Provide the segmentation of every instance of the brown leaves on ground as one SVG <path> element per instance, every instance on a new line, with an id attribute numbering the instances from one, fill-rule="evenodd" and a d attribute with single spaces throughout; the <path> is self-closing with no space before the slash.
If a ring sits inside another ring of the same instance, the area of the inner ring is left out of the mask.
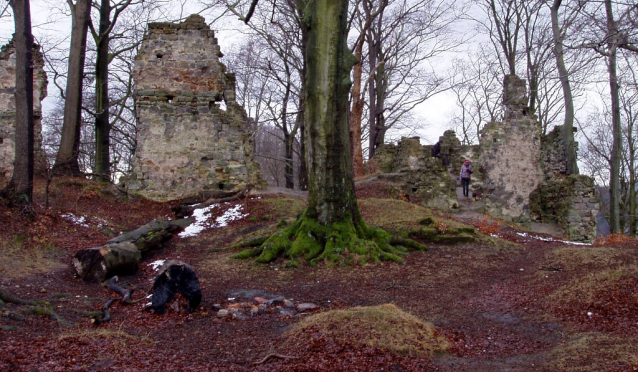
<path id="1" fill-rule="evenodd" d="M 254 196 L 212 209 L 210 218 L 218 218 L 227 210 L 241 203 L 245 217 L 231 222 L 225 227 L 209 228 L 192 238 L 176 237 L 144 260 L 137 275 L 121 278 L 121 286 L 136 289 L 132 305 L 112 304 L 112 320 L 95 328 L 89 320 L 114 293 L 98 285 L 83 282 L 74 277 L 68 263 L 76 250 L 97 246 L 124 231 L 131 230 L 158 217 L 171 217 L 170 205 L 119 195 L 109 187 L 81 179 L 59 179 L 52 182 L 48 209 L 44 210 L 44 183 L 37 183 L 35 195 L 37 219 L 33 222 L 0 200 L 0 287 L 22 298 L 44 301 L 42 306 L 53 310 L 66 321 L 62 323 L 13 303 L 0 304 L 0 370 L 79 371 L 148 371 L 166 368 L 188 371 L 401 371 L 522 370 L 547 371 L 638 370 L 638 336 L 638 243 L 612 235 L 603 246 L 576 246 L 539 239 L 531 234 L 518 234 L 515 226 L 478 216 L 471 224 L 484 234 L 493 234 L 513 240 L 506 249 L 493 238 L 470 244 L 430 246 L 429 252 L 412 252 L 404 265 L 392 263 L 352 267 L 316 267 L 286 268 L 280 262 L 260 266 L 229 259 L 239 249 L 223 249 L 234 243 L 277 230 L 279 221 L 295 219 L 305 201 L 283 195 Z M 154 273 L 148 263 L 160 259 L 178 259 L 189 263 L 198 275 L 203 294 L 202 307 L 188 315 L 177 300 L 162 317 L 143 310 Z M 338 315 L 328 322 L 300 323 L 309 315 L 283 316 L 271 312 L 243 320 L 218 319 L 214 308 L 230 304 L 231 291 L 253 289 L 320 305 L 320 312 L 311 317 Z M 367 181 L 357 188 L 362 214 L 368 223 L 400 230 L 436 213 L 404 200 L 392 186 Z M 397 331 L 426 329 L 416 321 L 433 323 L 435 339 L 443 338 L 450 345 L 445 353 L 418 354 L 389 346 L 393 343 L 417 346 L 428 339 L 426 334 Z M 373 324 L 353 320 L 355 309 L 381 307 L 389 303 L 416 323 L 402 327 L 404 320 L 386 320 Z M 439 213 L 435 216 L 441 232 L 456 222 Z M 393 334 L 417 336 L 413 341 L 380 341 Z M 265 357 L 273 353 L 294 358 Z"/>

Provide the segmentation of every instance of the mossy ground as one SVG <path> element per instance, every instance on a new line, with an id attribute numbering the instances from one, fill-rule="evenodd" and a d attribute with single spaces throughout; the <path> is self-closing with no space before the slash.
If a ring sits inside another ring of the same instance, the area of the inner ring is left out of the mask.
<path id="1" fill-rule="evenodd" d="M 313 265 L 321 261 L 327 261 L 337 264 L 364 263 L 386 261 L 403 262 L 402 256 L 407 255 L 408 250 L 426 250 L 426 246 L 404 239 L 398 240 L 393 238 L 392 234 L 379 228 L 367 226 L 363 221 L 356 223 L 346 220 L 328 226 L 324 226 L 314 219 L 303 214 L 289 226 L 271 236 L 259 247 L 239 252 L 234 258 L 243 258 L 256 257 L 255 262 L 260 263 L 269 263 L 281 256 L 290 259 L 290 266 L 298 266 L 299 260 L 303 259 Z"/>

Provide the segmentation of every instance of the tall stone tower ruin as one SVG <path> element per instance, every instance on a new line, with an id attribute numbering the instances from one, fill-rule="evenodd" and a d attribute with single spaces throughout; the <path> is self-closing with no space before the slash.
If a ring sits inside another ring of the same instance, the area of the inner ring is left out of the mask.
<path id="1" fill-rule="evenodd" d="M 0 48 L 0 185 L 10 179 L 13 173 L 15 153 L 15 119 L 16 107 L 15 103 L 16 71 L 16 58 L 13 40 Z M 39 45 L 34 45 L 33 52 L 34 72 L 33 76 L 34 134 L 35 139 L 34 148 L 36 158 L 35 167 L 36 171 L 44 169 L 41 147 L 42 143 L 42 126 L 41 122 L 42 112 L 41 101 L 47 96 L 47 76 L 43 69 L 44 61 Z"/>
<path id="2" fill-rule="evenodd" d="M 595 192 L 593 179 L 587 176 L 567 173 L 567 159 L 560 125 L 547 135 L 542 135 L 541 128 L 535 116 L 528 112 L 525 81 L 514 75 L 507 75 L 504 81 L 503 103 L 505 107 L 505 117 L 503 121 L 487 124 L 481 132 L 479 168 L 485 179 L 482 186 L 486 213 L 515 222 L 526 224 L 535 223 L 547 223 L 556 225 L 563 231 L 563 235 L 570 240 L 590 242 L 596 238 L 596 216 L 599 210 L 599 203 Z"/>
<path id="3" fill-rule="evenodd" d="M 503 103 L 505 107 L 505 113 L 503 122 L 493 122 L 486 125 L 481 133 L 480 143 L 481 151 L 479 161 L 479 168 L 484 177 L 483 189 L 486 210 L 489 214 L 520 223 L 530 223 L 529 195 L 545 180 L 541 164 L 541 127 L 536 118 L 528 113 L 525 81 L 514 75 L 507 75 L 504 80 Z"/>
<path id="4" fill-rule="evenodd" d="M 122 182 L 128 190 L 158 201 L 181 199 L 205 191 L 241 189 L 249 184 L 256 185 L 261 179 L 258 165 L 253 158 L 253 138 L 248 126 L 249 120 L 245 111 L 235 100 L 235 78 L 219 60 L 222 54 L 213 32 L 200 15 L 191 15 L 183 23 L 149 23 L 148 30 L 136 59 L 134 68 L 135 98 L 138 122 L 138 135 L 133 172 Z M 225 109 L 220 103 L 225 102 Z"/>

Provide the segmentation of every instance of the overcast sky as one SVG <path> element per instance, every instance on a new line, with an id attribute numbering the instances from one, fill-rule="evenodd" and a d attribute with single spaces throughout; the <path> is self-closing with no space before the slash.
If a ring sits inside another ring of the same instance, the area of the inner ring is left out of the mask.
<path id="1" fill-rule="evenodd" d="M 71 23 L 66 2 L 50 0 L 31 0 L 31 6 L 33 33 L 37 41 L 46 47 L 59 42 L 62 48 L 66 48 L 70 37 Z M 417 135 L 421 137 L 421 144 L 433 144 L 447 127 L 451 113 L 456 109 L 454 95 L 442 93 L 429 99 L 416 108 L 416 116 L 421 128 L 414 133 L 402 133 L 398 135 Z M 237 39 L 233 35 L 237 34 L 230 27 L 240 27 L 241 22 L 236 21 L 236 25 L 214 25 L 222 52 L 229 50 L 232 43 L 236 43 Z M 5 15 L 0 21 L 0 42 L 3 46 L 10 40 L 14 28 L 13 19 Z M 50 81 L 48 95 L 43 104 L 44 115 L 56 105 L 57 93 Z M 438 59 L 437 64 L 445 64 L 445 60 L 452 57 L 446 56 Z M 60 8 L 57 10 L 51 10 L 52 3 Z M 185 14 L 190 14 L 189 9 L 185 9 Z M 194 12 L 196 7 L 191 6 Z M 207 19 L 209 23 L 213 19 Z M 231 71 L 232 66 L 228 66 Z"/>

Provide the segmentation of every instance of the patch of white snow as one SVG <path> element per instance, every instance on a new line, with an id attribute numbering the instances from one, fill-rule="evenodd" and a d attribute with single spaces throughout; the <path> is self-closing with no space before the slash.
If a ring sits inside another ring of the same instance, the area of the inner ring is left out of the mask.
<path id="1" fill-rule="evenodd" d="M 156 260 L 156 261 L 149 263 L 148 266 L 152 266 L 152 267 L 154 271 L 158 271 L 161 266 L 164 265 L 165 261 L 166 260 Z"/>
<path id="2" fill-rule="evenodd" d="M 89 225 L 86 221 L 86 216 L 75 216 L 74 214 L 70 213 L 65 213 L 60 216 L 74 223 L 75 224 L 85 227 L 89 227 Z"/>
<path id="3" fill-rule="evenodd" d="M 193 217 L 195 221 L 177 236 L 184 238 L 196 236 L 203 231 L 210 228 L 219 228 L 227 226 L 229 222 L 236 221 L 249 215 L 242 213 L 243 209 L 243 205 L 239 204 L 230 208 L 220 216 L 213 221 L 209 221 L 210 217 L 209 212 L 219 205 L 212 205 L 208 207 L 200 209 L 196 209 L 193 213 Z"/>
<path id="4" fill-rule="evenodd" d="M 576 242 L 560 240 L 549 237 L 549 238 L 540 236 L 530 235 L 526 233 L 517 233 L 517 235 L 524 237 L 528 237 L 534 239 L 547 242 L 557 242 L 571 245 L 575 245 L 590 246 L 593 244 L 589 243 Z"/>

